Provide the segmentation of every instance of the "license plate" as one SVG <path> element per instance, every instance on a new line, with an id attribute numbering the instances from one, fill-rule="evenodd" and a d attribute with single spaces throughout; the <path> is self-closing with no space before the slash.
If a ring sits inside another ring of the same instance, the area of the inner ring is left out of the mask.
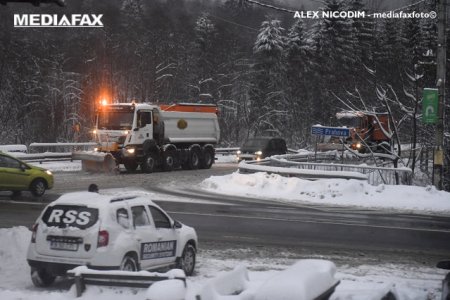
<path id="1" fill-rule="evenodd" d="M 73 251 L 77 251 L 78 249 L 78 244 L 76 243 L 70 243 L 55 241 L 51 241 L 50 244 L 50 249 L 55 250 L 60 250 Z"/>

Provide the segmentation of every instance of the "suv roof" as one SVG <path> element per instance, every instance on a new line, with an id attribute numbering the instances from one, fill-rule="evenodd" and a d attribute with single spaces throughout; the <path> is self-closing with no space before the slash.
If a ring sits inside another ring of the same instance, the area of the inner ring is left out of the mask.
<path id="1" fill-rule="evenodd" d="M 95 205 L 99 206 L 106 205 L 110 203 L 130 200 L 137 199 L 141 199 L 145 196 L 149 196 L 149 194 L 145 192 L 125 192 L 110 194 L 107 192 L 102 192 L 98 193 L 92 192 L 71 192 L 63 195 L 56 200 L 52 202 L 52 205 L 61 204 L 86 205 Z M 151 201 L 148 197 L 146 199 Z"/>
<path id="2" fill-rule="evenodd" d="M 282 138 L 278 137 L 252 137 L 254 138 L 249 138 L 244 142 L 243 147 L 250 146 L 257 146 L 255 145 L 261 146 L 266 145 L 272 140 L 281 140 L 285 141 Z"/>

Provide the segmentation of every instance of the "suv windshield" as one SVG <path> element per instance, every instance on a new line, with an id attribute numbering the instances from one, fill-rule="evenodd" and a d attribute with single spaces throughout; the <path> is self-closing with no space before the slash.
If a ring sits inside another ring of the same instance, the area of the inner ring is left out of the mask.
<path id="1" fill-rule="evenodd" d="M 55 205 L 47 208 L 42 217 L 42 221 L 48 226 L 53 226 L 61 228 L 72 227 L 76 227 L 81 229 L 85 229 L 91 227 L 97 222 L 98 218 L 98 209 L 94 208 L 90 208 L 85 206 L 65 205 Z"/>
<path id="2" fill-rule="evenodd" d="M 250 139 L 246 141 L 242 147 L 243 148 L 253 148 L 257 147 L 258 148 L 263 147 L 267 144 L 269 140 L 265 139 Z"/>

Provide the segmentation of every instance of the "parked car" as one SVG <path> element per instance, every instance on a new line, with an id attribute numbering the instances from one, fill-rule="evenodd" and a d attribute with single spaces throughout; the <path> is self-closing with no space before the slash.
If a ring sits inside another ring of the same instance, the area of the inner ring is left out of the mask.
<path id="1" fill-rule="evenodd" d="M 52 173 L 48 170 L 38 167 L 30 165 L 14 157 L 0 151 L 0 191 L 11 191 L 15 194 L 28 190 L 35 196 L 42 196 L 47 189 L 52 189 L 54 181 Z"/>
<path id="2" fill-rule="evenodd" d="M 281 138 L 269 137 L 255 137 L 247 140 L 243 145 L 237 152 L 238 161 L 243 160 L 258 160 L 275 155 L 287 154 L 287 148 L 285 140 Z"/>
<path id="3" fill-rule="evenodd" d="M 197 246 L 197 235 L 194 229 L 172 219 L 166 212 L 153 202 L 147 194 L 127 192 L 116 194 L 99 193 L 90 188 L 93 192 L 78 192 L 65 194 L 47 206 L 38 218 L 32 229 L 32 236 L 27 255 L 27 261 L 31 268 L 31 278 L 35 286 L 40 287 L 51 285 L 57 276 L 64 275 L 69 270 L 82 265 L 92 269 L 105 270 L 123 270 L 132 271 L 158 269 L 163 267 L 174 266 L 183 270 L 188 275 L 192 275 L 195 267 Z"/>

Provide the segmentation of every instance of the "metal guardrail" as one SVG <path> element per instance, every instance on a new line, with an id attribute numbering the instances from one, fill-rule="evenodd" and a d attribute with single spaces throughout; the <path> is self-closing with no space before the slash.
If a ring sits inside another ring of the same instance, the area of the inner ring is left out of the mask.
<path id="1" fill-rule="evenodd" d="M 405 184 L 410 185 L 412 181 L 412 171 L 408 168 L 397 168 L 375 167 L 364 165 L 358 165 L 325 163 L 316 161 L 334 161 L 338 158 L 336 151 L 324 152 L 321 153 L 301 152 L 289 149 L 290 154 L 280 156 L 276 156 L 258 161 L 241 162 L 239 166 L 240 172 L 248 173 L 252 173 L 265 171 L 291 177 L 297 177 L 309 179 L 330 178 L 337 178 L 366 180 L 373 185 L 384 184 Z M 26 154 L 19 152 L 13 154 L 24 161 L 35 162 L 79 160 L 81 156 L 73 155 L 76 149 L 84 148 L 82 149 L 92 148 L 98 144 L 90 142 L 88 143 L 34 143 L 30 144 L 29 149 L 37 148 L 44 149 L 65 149 L 71 152 L 54 153 L 50 152 Z M 228 155 L 233 154 L 240 148 L 236 147 L 229 148 L 216 148 L 216 153 L 220 155 Z"/>
<path id="2" fill-rule="evenodd" d="M 71 161 L 75 160 L 72 157 L 72 153 L 47 153 L 44 155 L 36 155 L 16 156 L 16 157 L 24 161 L 31 162 L 37 162 L 41 164 L 44 162 L 66 161 Z"/>
<path id="3" fill-rule="evenodd" d="M 239 149 L 239 147 L 233 147 L 229 148 L 215 148 L 215 153 L 218 154 L 222 155 L 235 154 Z"/>
<path id="4" fill-rule="evenodd" d="M 230 148 L 218 147 L 220 148 L 215 148 L 215 153 L 218 154 L 222 155 L 229 154 L 236 154 L 236 152 L 241 148 L 237 147 L 228 147 Z M 288 149 L 288 153 L 294 154 L 298 154 L 299 152 L 296 150 L 292 149 Z"/>
<path id="5" fill-rule="evenodd" d="M 283 156 L 276 156 L 258 161 L 242 161 L 239 165 L 239 171 L 245 173 L 252 173 L 264 171 L 271 173 L 276 173 L 283 176 L 296 177 L 308 179 L 331 178 L 358 179 L 362 180 L 367 179 L 369 183 L 373 185 L 386 184 L 397 184 L 410 185 L 412 182 L 412 170 L 408 168 L 396 168 L 376 167 L 364 165 L 357 165 L 308 162 L 293 161 L 300 158 L 293 155 L 292 160 L 290 155 Z"/>
<path id="6" fill-rule="evenodd" d="M 144 272 L 102 271 L 91 270 L 86 268 L 84 271 L 76 269 L 67 271 L 67 276 L 75 281 L 76 291 L 76 297 L 81 297 L 88 284 L 93 285 L 125 287 L 142 288 L 147 288 L 154 283 L 157 282 L 170 279 L 174 279 L 181 280 L 186 287 L 186 277 L 182 274 L 177 274 L 180 276 L 174 276 L 165 274 Z"/>

